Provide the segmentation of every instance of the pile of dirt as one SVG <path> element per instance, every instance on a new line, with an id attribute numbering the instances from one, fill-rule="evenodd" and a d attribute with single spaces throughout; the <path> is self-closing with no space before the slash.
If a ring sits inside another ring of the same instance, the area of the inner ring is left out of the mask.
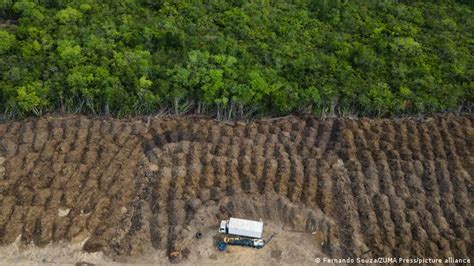
<path id="1" fill-rule="evenodd" d="M 474 171 L 472 115 L 457 117 L 448 114 L 423 120 L 409 119 L 305 119 L 290 117 L 284 119 L 228 124 L 201 118 L 163 118 L 128 120 L 104 119 L 72 116 L 64 117 L 48 117 L 0 124 L 0 245 L 11 245 L 20 236 L 20 243 L 41 246 L 60 242 L 83 243 L 83 250 L 87 252 L 103 252 L 114 259 L 126 261 L 148 254 L 161 254 L 156 259 L 168 257 L 171 261 L 196 262 L 205 254 L 211 259 L 218 255 L 196 247 L 196 231 L 214 233 L 220 220 L 231 216 L 253 219 L 261 219 L 280 235 L 273 245 L 283 249 L 267 248 L 267 257 L 289 262 L 297 262 L 284 257 L 284 238 L 291 242 L 291 234 L 302 234 L 308 237 L 307 252 L 300 255 L 311 257 L 384 257 L 472 257 L 472 175 Z"/>

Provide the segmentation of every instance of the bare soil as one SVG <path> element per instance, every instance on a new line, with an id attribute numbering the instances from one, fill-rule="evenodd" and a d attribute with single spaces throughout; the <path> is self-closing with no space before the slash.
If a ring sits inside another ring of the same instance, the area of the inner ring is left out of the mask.
<path id="1" fill-rule="evenodd" d="M 0 263 L 40 262 L 75 263 L 81 260 L 97 263 L 117 262 L 136 263 L 180 263 L 184 264 L 246 262 L 251 264 L 310 263 L 317 257 L 337 258 L 350 257 L 370 258 L 389 257 L 472 258 L 473 206 L 474 140 L 473 115 L 446 115 L 423 119 L 320 119 L 291 117 L 247 123 L 221 123 L 210 119 L 186 117 L 176 118 L 142 118 L 131 120 L 105 119 L 79 116 L 49 117 L 0 124 L 0 246 Z M 223 254 L 215 249 L 219 220 L 231 217 L 261 219 L 266 223 L 265 236 L 276 233 L 274 240 L 261 250 L 233 247 Z M 203 232 L 203 239 L 195 239 L 196 232 Z"/>

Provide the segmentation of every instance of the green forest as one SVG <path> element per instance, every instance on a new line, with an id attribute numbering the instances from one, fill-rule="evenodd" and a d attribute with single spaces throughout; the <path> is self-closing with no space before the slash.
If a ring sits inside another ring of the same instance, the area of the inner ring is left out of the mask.
<path id="1" fill-rule="evenodd" d="M 216 116 L 220 119 L 236 119 L 254 116 L 278 116 L 290 114 L 375 116 L 379 117 L 452 111 L 472 108 L 474 96 L 474 37 L 474 1 L 436 0 L 427 1 L 393 0 L 354 1 L 346 0 L 259 0 L 170 1 L 159 0 L 0 0 L 0 112 L 7 117 L 21 117 L 51 113 L 82 113 L 100 115 L 128 116 L 164 112 L 175 114 L 203 114 Z"/>

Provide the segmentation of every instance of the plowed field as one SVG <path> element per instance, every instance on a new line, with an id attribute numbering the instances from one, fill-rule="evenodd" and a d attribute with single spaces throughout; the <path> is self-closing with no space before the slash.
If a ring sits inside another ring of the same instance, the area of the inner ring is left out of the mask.
<path id="1" fill-rule="evenodd" d="M 48 117 L 0 124 L 0 245 L 7 246 L 17 241 L 42 247 L 52 243 L 84 243 L 83 250 L 87 252 L 101 251 L 113 258 L 140 256 L 162 251 L 161 261 L 185 262 L 197 257 L 198 244 L 214 250 L 212 240 L 195 240 L 194 235 L 198 230 L 212 236 L 220 220 L 230 216 L 262 220 L 280 234 L 274 238 L 281 251 L 266 247 L 258 252 L 272 252 L 271 257 L 278 259 L 286 247 L 278 239 L 296 234 L 308 237 L 311 251 L 308 256 L 343 257 L 399 257 L 464 258 L 473 257 L 473 214 L 474 132 L 472 115 L 456 116 L 449 115 L 420 120 L 407 118 L 395 120 L 286 118 L 243 123 L 227 124 L 204 118 L 164 118 L 121 120 L 80 117 Z M 236 251 L 248 252 L 244 247 Z"/>

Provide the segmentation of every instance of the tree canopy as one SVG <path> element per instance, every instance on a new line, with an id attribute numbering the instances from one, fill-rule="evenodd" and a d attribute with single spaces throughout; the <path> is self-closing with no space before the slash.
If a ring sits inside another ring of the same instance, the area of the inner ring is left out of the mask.
<path id="1" fill-rule="evenodd" d="M 139 0 L 1 0 L 0 5 L 0 112 L 15 116 L 36 115 L 47 112 L 83 113 L 124 115 L 153 113 L 160 109 L 168 109 L 175 113 L 198 112 L 232 118 L 250 115 L 281 115 L 295 112 L 316 114 L 329 113 L 386 116 L 392 115 L 439 112 L 457 109 L 464 104 L 472 104 L 474 97 L 474 42 L 473 1 L 411 1 L 393 0 L 371 1 L 325 0 L 274 1 L 264 0 L 195 1 Z"/>

